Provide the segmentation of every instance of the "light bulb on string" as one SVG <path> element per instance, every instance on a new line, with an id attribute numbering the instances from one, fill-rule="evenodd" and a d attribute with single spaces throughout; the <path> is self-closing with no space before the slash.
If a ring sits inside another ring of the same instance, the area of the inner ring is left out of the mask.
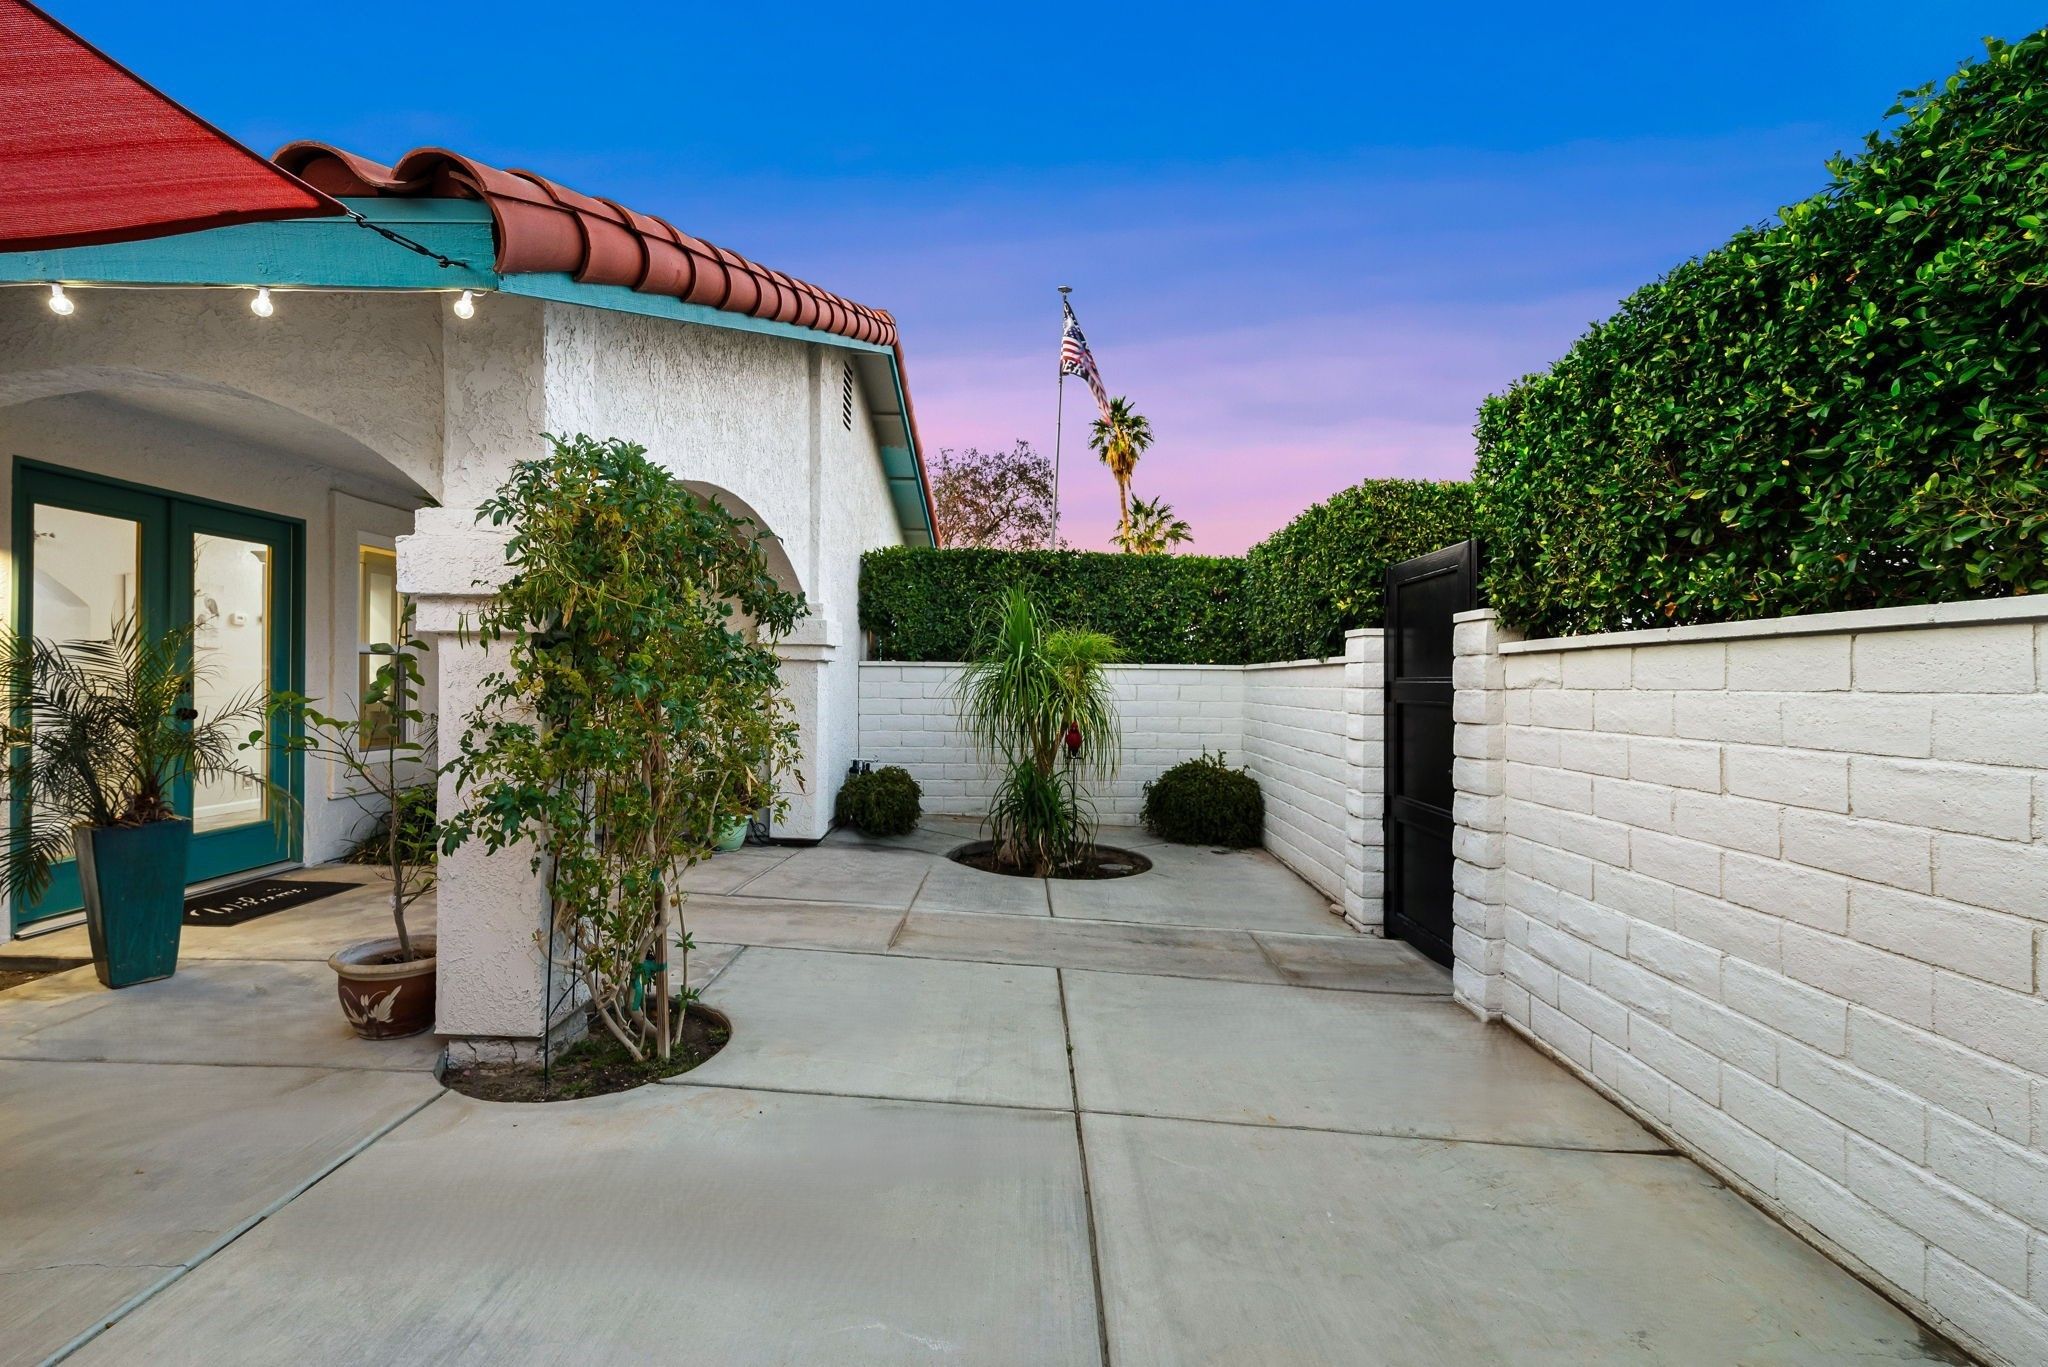
<path id="1" fill-rule="evenodd" d="M 52 312 L 60 316 L 69 316 L 75 311 L 75 304 L 65 293 L 62 285 L 53 283 L 50 288 L 51 292 L 48 304 Z"/>
<path id="2" fill-rule="evenodd" d="M 473 291 L 463 290 L 453 304 L 452 310 L 457 318 L 467 320 L 473 317 L 476 311 Z"/>
<path id="3" fill-rule="evenodd" d="M 274 306 L 268 289 L 259 287 L 250 304 L 251 311 L 259 318 L 270 318 L 274 313 Z"/>

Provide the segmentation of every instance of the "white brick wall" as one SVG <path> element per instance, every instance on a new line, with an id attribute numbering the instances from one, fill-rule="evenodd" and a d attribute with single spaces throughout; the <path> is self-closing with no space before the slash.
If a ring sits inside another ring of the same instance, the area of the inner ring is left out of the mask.
<path id="1" fill-rule="evenodd" d="M 1231 764 L 1247 768 L 1261 783 L 1266 803 L 1265 845 L 1344 910 L 1348 922 L 1362 931 L 1380 926 L 1381 696 L 1379 632 L 1349 633 L 1343 659 L 1251 666 L 1118 666 L 1109 671 L 1123 723 L 1123 761 L 1117 779 L 1091 790 L 1099 821 L 1127 825 L 1140 819 L 1143 786 L 1170 766 L 1208 751 L 1225 751 Z M 960 723 L 954 691 L 957 664 L 866 662 L 860 666 L 859 755 L 877 764 L 902 764 L 921 782 L 926 809 L 936 814 L 983 815 L 996 779 L 978 759 Z M 823 781 L 835 790 L 842 776 L 830 774 Z"/>
<path id="2" fill-rule="evenodd" d="M 2048 672 L 2048 608 L 2023 600 L 1542 642 L 1500 642 L 1487 613 L 1459 623 L 1459 748 L 1460 766 L 1456 992 L 1472 1008 L 1507 1020 L 1793 1224 L 1995 1362 L 2048 1362 Z"/>
<path id="3" fill-rule="evenodd" d="M 1347 792 L 1354 780 L 1347 754 L 1345 661 L 1338 659 L 1245 667 L 1243 671 L 1243 749 L 1231 762 L 1244 764 L 1261 785 L 1265 802 L 1264 846 L 1334 902 L 1342 901 L 1346 884 Z"/>
<path id="4" fill-rule="evenodd" d="M 1142 809 L 1142 785 L 1174 764 L 1207 750 L 1225 750 L 1235 765 L 1244 763 L 1244 671 L 1238 666 L 1145 666 L 1116 666 L 1109 671 L 1123 726 L 1122 764 L 1117 779 L 1089 790 L 1100 822 L 1135 824 Z M 940 814 L 979 816 L 986 812 L 997 777 L 979 761 L 961 722 L 954 688 L 959 666 L 951 663 L 864 663 L 860 666 L 860 757 L 907 768 L 923 787 L 925 810 Z M 835 790 L 842 776 L 831 775 L 825 782 Z"/>

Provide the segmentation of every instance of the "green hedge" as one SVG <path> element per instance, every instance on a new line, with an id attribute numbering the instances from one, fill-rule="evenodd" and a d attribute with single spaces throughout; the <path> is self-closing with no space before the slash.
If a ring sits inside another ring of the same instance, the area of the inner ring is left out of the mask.
<path id="1" fill-rule="evenodd" d="M 896 547 L 868 552 L 862 559 L 860 606 L 862 627 L 874 635 L 877 658 L 910 661 L 964 660 L 990 611 L 1011 584 L 1023 584 L 1053 624 L 1104 631 L 1116 639 L 1125 659 L 1140 663 L 1241 663 L 1247 659 L 1242 604 L 1243 561 L 1224 557 L 1114 554 L 1070 551 L 1008 551 L 979 548 L 941 549 Z"/>
<path id="2" fill-rule="evenodd" d="M 2048 33 L 2011 45 L 1992 42 L 1987 60 L 1904 100 L 1901 120 L 1853 160 L 1835 160 L 1826 190 L 1636 293 L 1552 368 L 1485 402 L 1477 431 L 1480 532 L 1487 551 L 1486 594 L 1507 622 L 1544 635 L 2048 591 L 2048 515 L 2043 454 L 2048 425 Z"/>
<path id="3" fill-rule="evenodd" d="M 1451 545 L 1471 536 L 1474 506 L 1470 484 L 1392 479 L 1367 481 L 1314 506 L 1247 553 L 1244 598 L 1252 659 L 1271 661 L 1341 655 L 1344 631 L 1379 625 L 1383 617 L 1384 572 L 1389 565 Z"/>
<path id="4" fill-rule="evenodd" d="M 1373 480 L 1344 491 L 1310 510 L 1241 557 L 954 549 L 891 548 L 868 552 L 862 562 L 860 614 L 882 660 L 928 661 L 965 659 L 984 617 L 1009 585 L 1023 584 L 1054 623 L 1108 632 L 1132 663 L 1247 663 L 1340 655 L 1344 631 L 1381 622 L 1383 576 L 1386 564 L 1441 548 L 1471 535 L 1470 486 L 1409 480 Z"/>

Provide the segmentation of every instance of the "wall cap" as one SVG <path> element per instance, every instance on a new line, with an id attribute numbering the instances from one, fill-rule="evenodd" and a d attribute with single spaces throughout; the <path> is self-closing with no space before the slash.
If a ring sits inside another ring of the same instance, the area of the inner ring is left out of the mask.
<path id="1" fill-rule="evenodd" d="M 2017 622 L 2048 622 L 2048 594 L 2005 598 L 1800 615 L 1769 619 L 1594 634 L 1503 643 L 1501 654 L 1528 654 L 1604 648 L 1906 630 L 1935 627 Z"/>

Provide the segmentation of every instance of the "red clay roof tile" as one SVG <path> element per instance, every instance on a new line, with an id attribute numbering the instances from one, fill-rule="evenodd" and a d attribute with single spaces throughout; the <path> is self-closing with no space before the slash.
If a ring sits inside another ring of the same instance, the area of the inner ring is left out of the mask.
<path id="1" fill-rule="evenodd" d="M 323 143 L 302 140 L 283 147 L 272 160 L 316 188 L 335 197 L 413 196 L 473 198 L 487 204 L 496 225 L 497 269 L 502 274 L 562 272 L 582 283 L 614 285 L 890 347 L 897 346 L 897 327 L 888 312 L 865 307 L 679 231 L 662 220 L 573 190 L 528 171 L 497 169 L 443 148 L 417 148 L 389 167 Z"/>

